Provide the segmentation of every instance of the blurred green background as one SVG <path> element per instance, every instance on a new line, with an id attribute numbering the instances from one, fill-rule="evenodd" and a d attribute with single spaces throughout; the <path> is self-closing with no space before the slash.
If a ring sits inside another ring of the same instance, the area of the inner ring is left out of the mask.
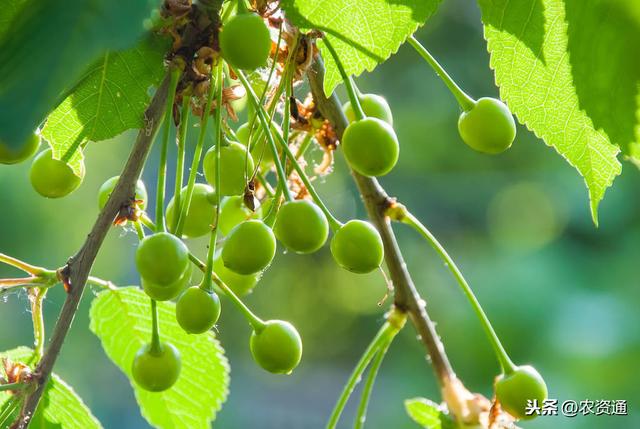
<path id="1" fill-rule="evenodd" d="M 522 127 L 512 149 L 496 158 L 473 152 L 462 143 L 455 128 L 459 110 L 452 96 L 431 70 L 409 47 L 404 47 L 389 61 L 357 81 L 363 91 L 385 94 L 394 112 L 396 130 L 401 142 L 401 158 L 395 170 L 380 182 L 430 227 L 460 265 L 516 363 L 534 363 L 546 379 L 553 399 L 628 399 L 629 417 L 546 417 L 522 424 L 523 428 L 640 428 L 640 375 L 640 290 L 637 278 L 640 232 L 640 173 L 630 165 L 608 193 L 600 209 L 600 228 L 593 227 L 588 209 L 587 193 L 581 178 L 563 159 Z M 305 344 L 304 360 L 292 376 L 276 376 L 262 372 L 249 357 L 248 344 L 249 328 L 231 305 L 225 305 L 218 330 L 232 366 L 231 394 L 213 426 L 220 428 L 302 429 L 323 427 L 345 380 L 384 316 L 377 304 L 386 289 L 380 273 L 362 276 L 338 270 L 326 248 L 311 257 L 281 253 L 247 302 L 261 317 L 289 319 L 299 328 Z M 131 132 L 112 141 L 91 145 L 86 152 L 87 175 L 82 187 L 66 199 L 49 201 L 37 196 L 27 181 L 28 164 L 1 168 L 0 251 L 45 267 L 58 267 L 79 248 L 97 215 L 96 196 L 100 183 L 119 172 L 135 136 Z M 415 283 L 424 297 L 456 371 L 470 389 L 490 396 L 492 380 L 499 370 L 479 324 L 450 274 L 428 245 L 407 227 L 397 226 L 396 231 Z M 55 371 L 74 386 L 106 428 L 128 429 L 149 427 L 139 414 L 128 381 L 104 355 L 96 338 L 89 332 L 87 312 L 93 293 L 88 289 Z M 449 0 L 417 35 L 471 96 L 497 95 L 482 35 L 478 8 L 461 0 Z M 375 386 L 367 428 L 417 428 L 405 414 L 402 400 L 420 395 L 439 400 L 436 382 L 412 327 L 408 326 L 394 343 Z M 132 230 L 112 229 L 92 272 L 119 285 L 138 284 L 132 257 L 137 242 Z M 0 350 L 33 343 L 26 293 L 11 293 L 0 306 Z M 340 154 L 333 174 L 322 181 L 320 192 L 339 218 L 363 217 L 365 212 Z M 65 296 L 58 287 L 49 294 L 45 309 L 49 333 Z M 152 190 L 157 159 L 154 153 L 143 176 Z M 355 405 L 351 403 L 340 427 L 351 427 Z M 195 252 L 205 254 L 205 241 L 190 242 Z M 0 278 L 18 273 L 2 265 Z"/>

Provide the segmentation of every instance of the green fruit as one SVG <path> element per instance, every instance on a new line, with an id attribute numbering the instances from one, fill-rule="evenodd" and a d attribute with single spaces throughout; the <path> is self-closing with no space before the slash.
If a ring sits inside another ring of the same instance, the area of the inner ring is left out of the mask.
<path id="1" fill-rule="evenodd" d="M 248 220 L 236 226 L 228 235 L 223 248 L 221 255 L 223 262 L 226 267 L 239 274 L 247 275 L 256 273 L 265 269 L 271 262 L 275 256 L 276 248 L 276 240 L 272 230 L 260 220 Z"/>
<path id="2" fill-rule="evenodd" d="M 393 126 L 393 118 L 391 110 L 385 98 L 376 94 L 363 94 L 359 99 L 363 111 L 366 117 L 372 117 L 377 118 Z M 343 106 L 343 111 L 349 122 L 353 122 L 356 120 L 354 111 L 349 100 Z"/>
<path id="3" fill-rule="evenodd" d="M 175 282 L 181 278 L 187 269 L 189 262 L 189 253 L 186 245 L 178 238 L 166 232 L 162 232 L 148 236 L 141 241 L 136 252 L 136 264 L 139 272 L 142 278 L 147 281 L 159 285 L 169 285 Z"/>
<path id="4" fill-rule="evenodd" d="M 261 278 L 262 274 L 261 272 L 248 275 L 239 274 L 225 267 L 221 257 L 219 257 L 214 260 L 213 268 L 215 273 L 236 295 L 241 296 L 246 295 L 251 292 Z"/>
<path id="5" fill-rule="evenodd" d="M 254 163 L 250 154 L 248 154 L 246 146 L 236 142 L 230 142 L 229 144 L 222 146 L 220 160 L 221 170 L 220 189 L 221 195 L 243 195 L 247 181 L 252 176 L 254 168 Z M 215 166 L 216 154 L 215 146 L 209 149 L 205 155 L 203 162 L 203 169 L 207 182 L 215 187 L 216 164 Z"/>
<path id="6" fill-rule="evenodd" d="M 192 274 L 191 264 L 189 264 L 187 269 L 178 280 L 168 284 L 159 284 L 151 282 L 141 277 L 141 286 L 145 293 L 152 299 L 159 301 L 165 301 L 174 299 L 184 290 L 189 286 Z"/>
<path id="7" fill-rule="evenodd" d="M 322 247 L 328 238 L 329 226 L 326 217 L 320 208 L 312 202 L 304 200 L 297 200 L 284 203 L 278 212 L 274 228 L 274 232 L 277 239 L 285 245 L 288 249 L 298 253 L 311 253 L 316 251 Z"/>
<path id="8" fill-rule="evenodd" d="M 350 271 L 357 273 L 368 273 L 378 268 L 383 261 L 384 253 L 382 240 L 378 232 L 369 222 L 358 220 L 350 220 L 337 231 L 331 241 L 331 251 L 335 261 L 342 267 Z"/>
<path id="9" fill-rule="evenodd" d="M 80 177 L 76 176 L 71 168 L 64 161 L 53 159 L 52 150 L 48 148 L 36 156 L 31 166 L 30 173 L 30 180 L 33 187 L 40 195 L 49 198 L 58 198 L 63 197 L 69 194 L 79 187 L 84 177 L 84 163 L 82 166 Z"/>
<path id="10" fill-rule="evenodd" d="M 519 419 L 533 419 L 537 414 L 526 415 L 527 400 L 535 400 L 541 406 L 548 395 L 547 387 L 542 377 L 535 368 L 528 366 L 519 366 L 511 373 L 506 375 L 504 374 L 499 378 L 495 385 L 496 397 L 503 409 L 513 416 Z"/>
<path id="11" fill-rule="evenodd" d="M 118 181 L 120 176 L 114 176 L 103 183 L 99 190 L 98 201 L 98 205 L 100 210 L 102 210 L 106 204 Z M 143 181 L 139 179 L 136 183 L 135 192 L 135 199 L 140 201 L 139 207 L 142 211 L 145 209 L 148 199 L 147 191 Z"/>
<path id="12" fill-rule="evenodd" d="M 240 13 L 229 20 L 223 27 L 219 36 L 220 46 L 223 58 L 233 67 L 241 69 L 252 70 L 265 65 L 271 49 L 271 40 L 269 31 L 263 19 L 255 13 Z"/>
<path id="13" fill-rule="evenodd" d="M 151 344 L 146 344 L 141 347 L 134 358 L 131 369 L 134 381 L 143 389 L 153 392 L 160 392 L 168 389 L 175 384 L 179 377 L 181 368 L 181 359 L 179 351 L 170 343 L 165 342 L 160 344 L 159 350 L 154 350 Z"/>
<path id="14" fill-rule="evenodd" d="M 35 132 L 30 135 L 26 142 L 18 147 L 10 147 L 5 143 L 0 141 L 0 164 L 14 164 L 19 163 L 33 156 L 37 150 L 40 144 L 40 136 Z"/>
<path id="15" fill-rule="evenodd" d="M 221 311 L 221 306 L 219 298 L 216 293 L 210 293 L 197 286 L 192 286 L 181 295 L 176 304 L 176 318 L 179 324 L 187 333 L 198 334 L 206 332 L 212 328 L 219 318 Z"/>
<path id="16" fill-rule="evenodd" d="M 471 110 L 462 113 L 459 118 L 458 123 L 458 127 L 461 137 L 466 144 L 477 151 L 489 154 L 497 154 L 502 152 L 509 148 L 515 139 L 516 133 L 516 127 L 514 119 L 507 106 L 499 100 L 492 98 L 479 98 Z"/>
<path id="17" fill-rule="evenodd" d="M 270 168 L 274 162 L 273 154 L 268 141 L 262 130 L 262 128 L 258 123 L 254 128 L 252 138 L 253 143 L 250 150 L 254 163 L 259 161 L 260 168 L 266 169 Z M 250 123 L 245 123 L 240 126 L 236 132 L 236 137 L 238 138 L 239 142 L 246 146 L 249 145 L 250 129 Z M 271 122 L 272 132 L 282 135 L 282 131 L 279 125 L 274 122 Z"/>
<path id="18" fill-rule="evenodd" d="M 290 374 L 299 363 L 302 355 L 302 342 L 299 334 L 293 325 L 285 321 L 277 320 L 271 320 L 266 322 L 266 326 L 259 332 L 254 331 L 251 336 L 250 341 L 250 350 L 255 361 L 264 369 L 270 372 L 280 374 Z"/>
<path id="19" fill-rule="evenodd" d="M 184 224 L 182 233 L 185 237 L 192 238 L 203 236 L 211 231 L 215 216 L 215 193 L 212 187 L 208 185 L 199 183 L 194 185 L 191 200 Z M 167 207 L 166 216 L 167 225 L 170 232 L 175 232 L 174 227 L 176 225 L 178 214 L 175 209 L 175 197 L 170 200 Z M 185 186 L 180 193 L 181 209 L 186 202 L 187 187 Z"/>
<path id="20" fill-rule="evenodd" d="M 391 126 L 382 120 L 375 118 L 366 118 L 349 124 L 343 135 L 342 146 L 345 157 L 352 168 L 357 172 L 365 176 L 381 176 L 390 172 L 397 162 L 399 155 L 399 145 L 396 134 Z"/>
<path id="21" fill-rule="evenodd" d="M 243 222 L 250 219 L 260 218 L 260 211 L 253 212 L 245 205 L 243 196 L 232 196 L 222 199 L 220 211 L 220 220 L 218 224 L 218 228 L 223 235 L 227 235 L 234 227 Z"/>

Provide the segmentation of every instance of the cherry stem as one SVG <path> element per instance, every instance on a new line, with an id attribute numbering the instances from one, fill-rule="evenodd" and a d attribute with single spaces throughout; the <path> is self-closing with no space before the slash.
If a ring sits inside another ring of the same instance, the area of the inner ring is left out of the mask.
<path id="1" fill-rule="evenodd" d="M 382 362 L 392 342 L 391 338 L 385 344 L 381 345 L 377 353 L 371 362 L 371 366 L 364 386 L 362 392 L 360 403 L 358 408 L 354 425 L 354 429 L 362 429 L 365 423 L 368 405 L 373 389 L 374 384 Z"/>
<path id="2" fill-rule="evenodd" d="M 177 140 L 177 150 L 176 173 L 174 195 L 174 209 L 178 216 L 174 216 L 173 225 L 171 225 L 171 230 L 176 231 L 180 212 L 181 214 L 181 192 L 183 184 L 186 149 L 186 141 L 189 118 L 190 96 L 186 95 L 183 95 L 183 101 L 181 110 L 180 121 Z"/>
<path id="3" fill-rule="evenodd" d="M 358 92 L 353 85 L 350 76 L 346 72 L 340 59 L 327 37 L 322 39 L 322 40 L 335 62 L 344 84 L 355 115 L 356 120 L 361 120 L 366 117 L 359 100 Z"/>
<path id="4" fill-rule="evenodd" d="M 20 390 L 26 387 L 28 385 L 25 383 L 20 382 L 16 382 L 14 383 L 0 384 L 0 392 L 5 391 L 13 391 Z"/>
<path id="5" fill-rule="evenodd" d="M 281 162 L 278 153 L 273 137 L 269 121 L 267 120 L 264 109 L 260 103 L 252 87 L 241 70 L 236 70 L 236 74 L 242 83 L 250 97 L 256 109 L 256 113 L 261 123 L 273 156 L 279 182 L 285 194 L 286 200 L 291 200 L 287 183 L 287 178 Z M 279 134 L 274 132 L 273 134 L 275 134 L 282 138 Z"/>
<path id="6" fill-rule="evenodd" d="M 328 219 L 329 225 L 334 232 L 342 227 L 342 223 L 335 218 L 324 204 L 315 190 L 303 169 L 299 164 L 289 148 L 287 143 L 279 133 L 271 133 L 265 115 L 264 109 L 259 104 L 255 93 L 242 72 L 239 70 L 237 75 L 247 90 L 250 98 L 256 107 L 257 113 L 269 142 L 272 146 L 277 166 L 282 169 L 277 153 L 273 136 L 275 135 L 287 156 L 292 160 L 292 164 L 309 193 Z"/>
<path id="7" fill-rule="evenodd" d="M 158 316 L 157 301 L 153 299 L 150 299 L 151 304 L 152 326 L 152 332 L 150 352 L 153 354 L 160 354 L 162 350 L 160 339 L 159 325 L 158 320 Z"/>
<path id="8" fill-rule="evenodd" d="M 220 191 L 221 175 L 221 153 L 223 137 L 222 120 L 223 73 L 223 64 L 221 60 L 217 65 L 216 80 L 217 87 L 216 96 L 215 127 L 214 128 L 215 136 L 214 140 L 215 150 L 215 176 L 214 180 L 215 194 L 215 209 L 214 221 L 210 236 L 209 246 L 207 256 L 207 263 L 203 281 L 200 287 L 208 293 L 213 293 L 212 277 L 213 263 L 216 246 L 216 242 L 218 229 L 218 220 L 220 215 L 221 195 Z"/>
<path id="9" fill-rule="evenodd" d="M 38 361 L 42 358 L 44 350 L 45 338 L 45 328 L 42 307 L 44 298 L 48 289 L 44 288 L 35 288 L 30 291 L 29 295 L 32 317 L 34 336 L 34 353 Z"/>
<path id="10" fill-rule="evenodd" d="M 237 0 L 237 13 L 240 14 L 244 13 L 248 13 L 249 11 L 244 1 L 245 0 Z"/>
<path id="11" fill-rule="evenodd" d="M 156 201 L 156 223 L 162 232 L 166 231 L 164 215 L 164 206 L 167 166 L 167 160 L 168 144 L 173 118 L 173 106 L 175 99 L 175 94 L 179 78 L 182 72 L 180 68 L 175 66 L 171 69 L 168 93 L 164 117 L 164 123 L 160 156 L 157 180 Z"/>
<path id="12" fill-rule="evenodd" d="M 46 276 L 55 275 L 55 271 L 50 270 L 40 267 L 29 264 L 18 259 L 2 253 L 0 253 L 0 262 L 12 266 L 21 270 L 35 277 L 39 277 Z"/>
<path id="13" fill-rule="evenodd" d="M 466 112 L 470 110 L 475 106 L 476 102 L 473 98 L 466 94 L 455 82 L 438 62 L 420 42 L 412 35 L 407 40 L 409 43 L 428 64 L 433 68 L 436 73 L 445 84 L 456 99 L 461 108 Z"/>
<path id="14" fill-rule="evenodd" d="M 337 424 L 349 398 L 358 382 L 361 380 L 362 375 L 374 357 L 379 352 L 390 343 L 397 333 L 401 329 L 402 325 L 398 326 L 387 320 L 381 327 L 365 350 L 344 387 L 338 400 L 333 410 L 328 423 L 325 429 L 334 429 Z"/>
<path id="15" fill-rule="evenodd" d="M 176 236 L 181 237 L 187 215 L 191 202 L 194 187 L 203 150 L 204 142 L 206 134 L 209 117 L 215 89 L 213 82 L 213 67 L 210 79 L 210 88 L 200 122 L 199 136 L 195 148 L 186 190 L 185 197 L 175 231 Z"/>
<path id="16" fill-rule="evenodd" d="M 402 206 L 396 206 L 393 210 L 399 210 L 399 214 L 395 213 L 392 217 L 410 226 L 419 232 L 435 250 L 453 275 L 472 307 L 485 331 L 494 351 L 503 373 L 510 374 L 515 370 L 515 366 L 508 355 L 474 293 L 459 269 L 453 260 L 444 248 L 426 226 L 425 226 L 412 214 Z"/>

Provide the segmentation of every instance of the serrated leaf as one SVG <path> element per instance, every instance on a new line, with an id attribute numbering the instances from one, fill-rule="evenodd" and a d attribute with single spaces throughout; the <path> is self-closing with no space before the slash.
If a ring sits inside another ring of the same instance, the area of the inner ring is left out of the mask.
<path id="1" fill-rule="evenodd" d="M 342 0 L 282 0 L 281 5 L 290 20 L 299 27 L 306 30 L 315 29 L 323 31 L 336 51 L 347 73 L 356 76 L 366 70 L 370 71 L 393 54 L 407 38 L 435 12 L 441 0 L 424 0 L 420 1 L 404 0 L 370 0 L 364 1 Z M 320 40 L 319 44 L 326 66 L 324 85 L 325 94 L 329 95 L 342 80 L 335 63 Z"/>
<path id="2" fill-rule="evenodd" d="M 31 421 L 30 427 L 46 429 L 102 429 L 101 424 L 91 413 L 87 407 L 70 386 L 54 373 L 51 378 L 41 399 L 38 407 Z M 8 358 L 15 362 L 30 364 L 33 356 L 33 350 L 26 347 L 20 347 L 0 354 L 0 358 Z M 0 392 L 0 410 L 13 397 L 5 392 Z M 11 421 L 7 418 L 7 422 L 0 421 L 0 424 L 7 424 Z M 17 416 L 17 409 L 13 416 Z"/>
<path id="3" fill-rule="evenodd" d="M 638 27 L 629 28 L 624 22 L 618 9 L 634 0 L 599 1 L 559 0 L 479 0 L 493 69 L 501 95 L 521 122 L 565 158 L 583 176 L 589 191 L 592 217 L 597 224 L 597 208 L 607 189 L 622 169 L 617 157 L 620 147 L 630 148 L 629 142 L 638 140 L 637 115 L 639 100 L 637 95 L 640 70 L 637 57 L 629 54 L 637 49 Z"/>
<path id="4" fill-rule="evenodd" d="M 149 392 L 139 388 L 132 380 L 132 385 L 143 415 L 152 426 L 164 429 L 208 429 L 217 412 L 227 397 L 229 381 L 229 365 L 222 348 L 212 332 L 200 335 L 189 335 L 180 328 L 175 318 L 175 304 L 168 302 L 158 302 L 160 333 L 162 341 L 170 342 L 179 349 L 182 359 L 182 368 L 179 380 L 173 387 L 166 391 L 158 393 Z M 99 337 L 108 356 L 131 380 L 131 364 L 138 349 L 144 344 L 149 342 L 151 337 L 151 316 L 149 298 L 138 287 L 126 287 L 102 292 L 94 299 L 90 313 L 91 320 L 90 329 Z"/>
<path id="5" fill-rule="evenodd" d="M 130 49 L 119 52 L 107 52 L 86 71 L 84 77 L 71 93 L 48 117 L 42 133 L 52 148 L 55 158 L 66 160 L 76 173 L 80 174 L 82 153 L 79 149 L 88 141 L 98 141 L 111 138 L 131 128 L 141 128 L 143 124 L 143 114 L 150 100 L 148 89 L 159 82 L 164 74 L 163 58 L 168 46 L 166 40 L 152 35 Z"/>
<path id="6" fill-rule="evenodd" d="M 439 405 L 425 398 L 414 398 L 405 400 L 405 408 L 408 414 L 413 420 L 424 428 L 429 429 L 454 429 L 454 424 L 450 417 L 444 413 Z"/>
<path id="7" fill-rule="evenodd" d="M 107 50 L 121 50 L 127 48 L 137 41 L 144 31 L 143 22 L 157 4 L 157 0 L 68 0 L 63 3 L 56 0 L 26 0 L 9 24 L 0 42 L 0 128 L 0 141 L 12 148 L 21 145 L 60 100 L 61 95 L 75 83 L 84 69 Z"/>

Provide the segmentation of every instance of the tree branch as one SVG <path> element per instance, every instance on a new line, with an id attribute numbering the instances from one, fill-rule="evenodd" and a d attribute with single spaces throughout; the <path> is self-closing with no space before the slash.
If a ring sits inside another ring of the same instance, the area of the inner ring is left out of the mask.
<path id="1" fill-rule="evenodd" d="M 166 77 L 157 90 L 144 115 L 144 126 L 139 132 L 134 146 L 118 182 L 107 203 L 99 215 L 93 227 L 81 249 L 68 262 L 64 270 L 68 277 L 68 294 L 57 321 L 50 341 L 44 354 L 35 371 L 37 378 L 35 389 L 26 399 L 17 425 L 17 429 L 26 429 L 36 409 L 79 305 L 90 272 L 98 252 L 107 233 L 120 209 L 133 201 L 135 193 L 135 184 L 140 175 L 165 110 L 165 103 L 167 95 L 168 80 Z"/>
<path id="2" fill-rule="evenodd" d="M 425 308 L 426 304 L 417 291 L 408 271 L 389 221 L 385 214 L 386 209 L 394 202 L 387 194 L 375 178 L 366 177 L 352 171 L 352 173 L 371 220 L 380 233 L 384 244 L 385 259 L 394 287 L 394 305 L 400 310 L 408 314 L 422 341 L 427 351 L 438 380 L 443 388 L 449 384 L 455 377 L 442 343 Z M 340 139 L 348 123 L 342 111 L 341 103 L 335 94 L 328 98 L 324 94 L 323 82 L 324 76 L 324 65 L 321 58 L 317 56 L 307 75 L 316 104 L 323 116 L 331 122 Z"/>

